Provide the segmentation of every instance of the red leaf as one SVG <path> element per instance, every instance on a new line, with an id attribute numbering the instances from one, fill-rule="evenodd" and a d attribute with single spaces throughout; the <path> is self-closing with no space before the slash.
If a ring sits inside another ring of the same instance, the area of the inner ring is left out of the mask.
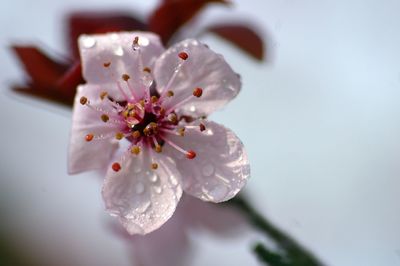
<path id="1" fill-rule="evenodd" d="M 19 46 L 15 45 L 17 46 L 12 46 L 12 48 L 25 68 L 26 73 L 30 76 L 31 81 L 39 86 L 44 87 L 49 87 L 53 86 L 66 70 L 67 66 L 64 64 L 57 62 L 50 58 L 42 52 L 37 48 L 32 46 Z"/>
<path id="2" fill-rule="evenodd" d="M 230 4 L 230 2 L 225 0 L 177 0 L 173 1 L 172 0 L 168 1 L 163 1 L 157 9 L 152 14 L 149 19 L 149 30 L 156 33 L 160 35 L 164 43 L 167 43 L 168 41 L 177 30 L 188 21 L 194 17 L 197 13 L 209 3 L 213 3 Z"/>
<path id="3" fill-rule="evenodd" d="M 73 103 L 73 99 L 67 98 L 65 97 L 61 94 L 56 91 L 50 89 L 46 89 L 42 87 L 35 86 L 34 84 L 27 86 L 15 86 L 11 88 L 17 93 L 35 97 L 40 99 L 45 100 L 50 102 L 62 104 L 67 106 L 72 107 Z"/>
<path id="4" fill-rule="evenodd" d="M 71 102 L 72 102 L 74 98 L 76 93 L 76 89 L 79 84 L 81 84 L 85 83 L 85 82 L 82 76 L 82 70 L 80 61 L 78 61 L 70 67 L 58 81 L 57 84 L 57 91 L 62 95 L 64 95 L 65 99 Z"/>
<path id="5" fill-rule="evenodd" d="M 264 42 L 256 32 L 250 28 L 244 25 L 238 24 L 232 24 L 230 25 L 223 25 L 213 26 L 207 29 L 218 35 L 231 42 L 240 48 L 248 53 L 255 58 L 259 60 L 264 60 Z"/>
<path id="6" fill-rule="evenodd" d="M 70 14 L 67 19 L 68 23 L 68 42 L 72 51 L 73 57 L 78 58 L 79 56 L 77 44 L 77 38 L 82 34 L 86 34 L 103 33 L 117 31 L 144 30 L 148 29 L 145 23 L 133 16 L 129 15 L 125 13 L 117 12 L 106 12 L 102 13 L 96 12 L 79 12 Z"/>
<path id="7" fill-rule="evenodd" d="M 81 65 L 79 61 L 78 61 L 69 68 L 60 79 L 51 86 L 47 86 L 39 85 L 31 81 L 27 86 L 17 86 L 13 87 L 13 90 L 18 93 L 36 97 L 45 100 L 58 103 L 72 107 L 76 91 L 77 85 L 84 83 L 81 73 Z"/>

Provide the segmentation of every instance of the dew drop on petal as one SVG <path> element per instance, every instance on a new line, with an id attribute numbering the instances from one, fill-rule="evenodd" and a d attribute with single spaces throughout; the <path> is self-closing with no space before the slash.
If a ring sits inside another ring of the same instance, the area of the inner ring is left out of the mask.
<path id="1" fill-rule="evenodd" d="M 113 40 L 115 41 L 118 40 L 118 34 L 116 33 L 112 33 L 110 37 L 112 41 Z"/>
<path id="2" fill-rule="evenodd" d="M 118 46 L 114 48 L 114 54 L 118 56 L 123 56 L 124 52 L 122 47 L 120 46 Z"/>
<path id="3" fill-rule="evenodd" d="M 214 170 L 215 170 L 213 165 L 210 163 L 205 164 L 202 168 L 202 174 L 207 177 L 212 176 L 214 174 Z"/>
<path id="4" fill-rule="evenodd" d="M 189 109 L 191 112 L 195 112 L 196 111 L 196 107 L 192 105 Z"/>
<path id="5" fill-rule="evenodd" d="M 135 192 L 138 194 L 142 194 L 144 192 L 145 188 L 143 183 L 139 182 L 138 182 L 135 187 Z"/>
<path id="6" fill-rule="evenodd" d="M 176 177 L 173 175 L 172 174 L 169 178 L 170 183 L 174 186 L 177 186 L 178 185 L 178 181 Z"/>
<path id="7" fill-rule="evenodd" d="M 138 42 L 140 46 L 148 46 L 150 42 L 148 38 L 144 37 L 140 37 Z"/>
<path id="8" fill-rule="evenodd" d="M 96 44 L 96 40 L 94 38 L 90 37 L 84 37 L 82 41 L 82 44 L 84 48 L 91 48 L 95 46 Z"/>
<path id="9" fill-rule="evenodd" d="M 154 183 L 157 182 L 158 178 L 158 176 L 155 172 L 154 174 L 150 175 L 149 180 L 150 178 L 150 181 Z"/>
<path id="10" fill-rule="evenodd" d="M 160 186 L 154 186 L 153 188 L 156 193 L 161 194 L 162 192 L 162 187 Z"/>

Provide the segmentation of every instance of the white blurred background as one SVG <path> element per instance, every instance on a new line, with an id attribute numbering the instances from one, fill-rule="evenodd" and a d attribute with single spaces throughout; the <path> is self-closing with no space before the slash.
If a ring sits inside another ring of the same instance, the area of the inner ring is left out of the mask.
<path id="1" fill-rule="evenodd" d="M 225 58 L 243 78 L 243 91 L 231 104 L 211 117 L 234 130 L 246 145 L 251 160 L 252 177 L 246 188 L 246 192 L 258 210 L 312 251 L 327 265 L 355 266 L 400 265 L 400 162 L 400 33 L 400 2 L 395 0 L 370 1 L 264 0 L 236 0 L 233 8 L 210 7 L 198 19 L 204 24 L 223 18 L 252 19 L 264 35 L 267 48 L 265 63 L 259 63 L 242 54 L 234 47 L 211 34 L 201 37 L 212 49 L 224 54 Z M 7 246 L 42 261 L 41 265 L 127 265 L 131 263 L 126 244 L 105 227 L 109 218 L 104 209 L 100 193 L 101 183 L 95 172 L 70 177 L 66 173 L 66 154 L 70 125 L 70 109 L 14 95 L 8 89 L 12 83 L 23 80 L 23 73 L 8 47 L 15 42 L 37 43 L 59 54 L 65 54 L 63 15 L 67 10 L 133 10 L 145 16 L 156 6 L 157 1 L 111 0 L 62 1 L 40 0 L 14 0 L 0 2 L 1 87 L 0 98 L 0 237 Z M 249 234 L 229 241 L 206 232 L 190 236 L 196 248 L 191 265 L 260 265 L 248 249 L 254 241 L 263 239 L 261 235 Z"/>

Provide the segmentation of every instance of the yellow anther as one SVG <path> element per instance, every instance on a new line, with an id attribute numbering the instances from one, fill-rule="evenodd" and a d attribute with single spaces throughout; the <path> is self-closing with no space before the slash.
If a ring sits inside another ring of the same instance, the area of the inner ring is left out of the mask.
<path id="1" fill-rule="evenodd" d="M 180 136 L 184 136 L 185 128 L 183 127 L 181 128 L 180 129 L 179 127 L 178 132 Z"/>
<path id="2" fill-rule="evenodd" d="M 80 99 L 80 103 L 83 105 L 85 105 L 88 101 L 88 99 L 84 96 L 83 95 Z"/>
<path id="3" fill-rule="evenodd" d="M 158 101 L 158 97 L 156 96 L 151 96 L 151 101 L 152 103 L 156 103 Z"/>
<path id="4" fill-rule="evenodd" d="M 137 155 L 139 154 L 141 150 L 139 146 L 133 146 L 131 149 L 131 153 Z"/>
<path id="5" fill-rule="evenodd" d="M 106 91 L 104 91 L 100 93 L 100 99 L 103 100 L 104 100 L 105 96 L 106 98 L 108 94 Z"/>
<path id="6" fill-rule="evenodd" d="M 117 132 L 115 135 L 115 137 L 117 140 L 121 140 L 124 136 L 125 135 L 121 132 Z"/>
<path id="7" fill-rule="evenodd" d="M 105 114 L 102 114 L 101 116 L 101 120 L 106 123 L 107 121 L 108 123 L 109 117 L 109 116 Z"/>
<path id="8" fill-rule="evenodd" d="M 141 135 L 140 131 L 136 130 L 137 131 L 132 132 L 131 136 L 132 134 L 132 137 L 137 138 L 139 138 Z"/>
<path id="9" fill-rule="evenodd" d="M 123 73 L 122 78 L 124 81 L 128 81 L 130 78 L 130 77 L 128 74 L 124 74 Z"/>
<path id="10" fill-rule="evenodd" d="M 162 146 L 158 144 L 155 146 L 155 150 L 157 153 L 161 153 L 162 151 Z"/>

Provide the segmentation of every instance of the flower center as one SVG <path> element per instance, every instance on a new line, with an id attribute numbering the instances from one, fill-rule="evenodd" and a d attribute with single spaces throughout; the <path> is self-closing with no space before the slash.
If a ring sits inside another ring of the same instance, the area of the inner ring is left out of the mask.
<path id="1" fill-rule="evenodd" d="M 127 152 L 136 155 L 140 154 L 142 149 L 147 149 L 151 152 L 154 151 L 158 153 L 162 152 L 163 146 L 167 144 L 176 150 L 185 154 L 188 159 L 193 159 L 197 156 L 194 151 L 178 145 L 171 140 L 171 135 L 185 136 L 185 128 L 192 127 L 179 122 L 181 119 L 175 111 L 193 97 L 201 97 L 203 92 L 202 88 L 192 88 L 193 92 L 177 101 L 170 101 L 174 97 L 174 92 L 169 89 L 180 69 L 189 56 L 186 52 L 181 52 L 177 54 L 180 62 L 174 71 L 167 85 L 156 95 L 152 95 L 151 82 L 145 82 L 152 80 L 150 67 L 143 67 L 141 53 L 137 36 L 133 42 L 133 51 L 138 53 L 139 60 L 139 69 L 142 70 L 142 75 L 136 83 L 132 83 L 130 76 L 124 73 L 121 75 L 122 81 L 117 81 L 116 86 L 124 99 L 123 101 L 117 101 L 110 97 L 106 91 L 100 93 L 101 104 L 97 106 L 92 105 L 86 97 L 81 97 L 80 103 L 100 113 L 100 117 L 103 122 L 113 124 L 112 128 L 116 128 L 116 132 L 106 135 L 97 135 L 95 133 L 90 133 L 85 136 L 86 141 L 100 140 L 114 138 L 118 140 L 126 139 L 130 144 Z M 121 169 L 121 165 L 117 161 L 112 165 L 112 169 L 117 172 Z M 155 170 L 159 167 L 152 158 L 151 169 Z M 105 69 L 112 67 L 112 63 L 108 62 L 104 64 Z M 200 123 L 198 127 L 200 131 L 205 131 L 205 126 Z M 100 107 L 107 104 L 107 108 Z"/>

